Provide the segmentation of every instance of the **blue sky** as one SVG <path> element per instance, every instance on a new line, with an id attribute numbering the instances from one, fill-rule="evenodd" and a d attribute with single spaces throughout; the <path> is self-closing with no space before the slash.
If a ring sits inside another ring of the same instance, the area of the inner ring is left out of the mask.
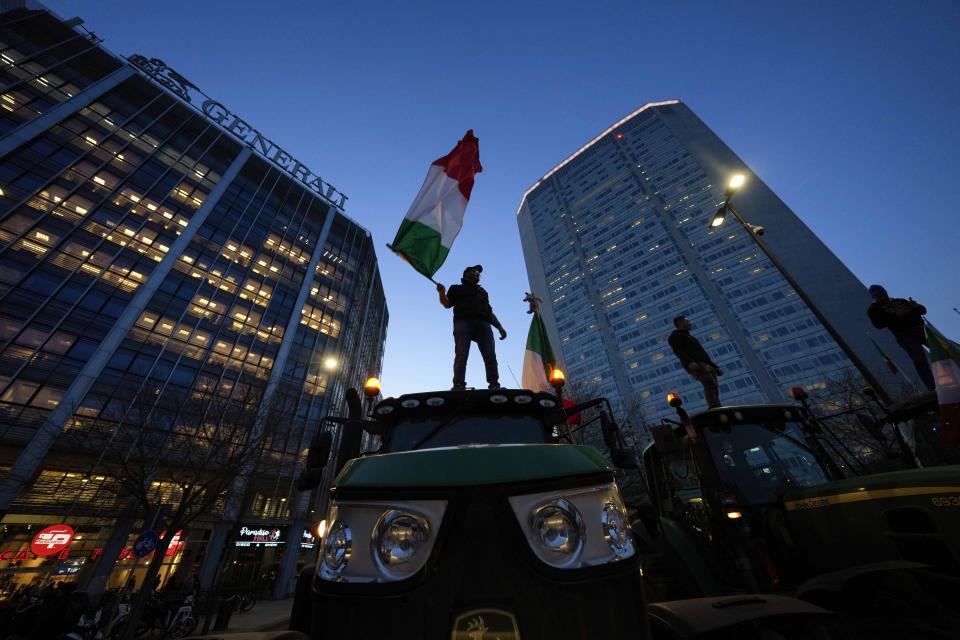
<path id="1" fill-rule="evenodd" d="M 514 215 L 523 192 L 545 172 L 618 119 L 648 101 L 677 98 L 686 102 L 821 238 L 865 284 L 883 283 L 894 296 L 911 296 L 928 306 L 930 320 L 956 341 L 960 335 L 960 233 L 956 191 L 960 178 L 960 36 L 960 4 L 949 0 L 834 2 L 570 2 L 566 0 L 482 3 L 226 1 L 145 3 L 113 0 L 73 2 L 50 0 L 47 4 L 63 17 L 81 16 L 116 54 L 159 57 L 349 195 L 346 213 L 371 230 L 378 248 L 391 317 L 382 379 L 387 396 L 451 385 L 452 343 L 450 312 L 440 308 L 432 285 L 385 249 L 421 184 L 429 163 L 447 152 L 469 127 L 479 136 L 484 172 L 478 176 L 463 230 L 438 278 L 452 285 L 465 265 L 481 263 L 493 306 L 511 336 L 498 344 L 502 382 L 513 384 L 508 365 L 519 377 L 529 320 L 521 297 L 528 287 Z M 473 349 L 467 382 L 484 383 L 479 353 Z"/>

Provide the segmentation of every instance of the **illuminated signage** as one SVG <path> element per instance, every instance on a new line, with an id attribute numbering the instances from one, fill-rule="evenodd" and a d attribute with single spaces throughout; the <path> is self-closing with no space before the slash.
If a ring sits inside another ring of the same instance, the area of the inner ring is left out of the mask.
<path id="1" fill-rule="evenodd" d="M 252 527 L 242 526 L 235 542 L 235 547 L 274 547 L 284 544 L 283 535 L 283 528 L 264 526 L 265 527 L 256 526 Z"/>
<path id="2" fill-rule="evenodd" d="M 303 530 L 301 541 L 300 544 L 301 548 L 306 549 L 313 549 L 316 543 L 316 539 L 308 527 Z"/>
<path id="3" fill-rule="evenodd" d="M 28 560 L 35 560 L 56 555 L 59 560 L 65 560 L 71 557 L 69 546 L 74 539 L 73 529 L 67 525 L 54 525 L 45 529 L 37 534 L 33 539 L 29 550 L 25 548 L 8 548 L 0 551 L 0 561 L 14 562 Z M 182 531 L 176 531 L 164 555 L 169 558 L 175 556 L 182 551 L 185 543 L 182 537 Z M 135 556 L 132 546 L 119 550 L 118 561 L 135 560 Z M 100 546 L 89 551 L 89 558 L 94 561 L 104 552 Z M 71 538 L 66 539 L 67 529 Z M 161 532 L 160 537 L 164 537 L 166 532 Z M 147 556 L 153 556 L 152 552 Z"/>
<path id="4" fill-rule="evenodd" d="M 73 528 L 65 524 L 59 524 L 46 527 L 35 535 L 31 543 L 31 550 L 36 556 L 45 557 L 55 555 L 62 551 L 66 550 L 74 536 L 74 532 Z"/>
<path id="5" fill-rule="evenodd" d="M 210 98 L 195 85 L 157 58 L 147 58 L 137 53 L 127 58 L 130 62 L 159 84 L 165 87 L 191 105 L 201 104 L 199 109 L 205 116 L 236 137 L 258 154 L 282 169 L 329 202 L 342 209 L 347 197 L 250 125 L 220 103 Z"/>

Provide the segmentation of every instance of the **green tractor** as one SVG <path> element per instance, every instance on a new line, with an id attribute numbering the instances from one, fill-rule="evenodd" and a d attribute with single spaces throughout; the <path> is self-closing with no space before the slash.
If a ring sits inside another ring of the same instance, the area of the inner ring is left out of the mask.
<path id="1" fill-rule="evenodd" d="M 605 398 L 566 407 L 556 395 L 520 390 L 497 389 L 419 393 L 384 399 L 364 415 L 358 393 L 348 392 L 349 418 L 331 418 L 343 426 L 333 463 L 340 469 L 332 488 L 317 564 L 304 570 L 298 582 L 290 627 L 314 639 L 385 638 L 448 639 L 591 638 L 643 640 L 649 638 L 828 638 L 832 614 L 819 607 L 785 596 L 722 596 L 646 605 L 639 554 L 627 513 L 614 478 L 615 468 L 593 447 L 570 444 L 568 419 L 589 410 L 596 416 L 615 466 L 636 469 L 635 455 L 624 445 Z M 325 435 L 310 452 L 302 489 L 311 488 L 330 453 L 331 440 Z M 363 432 L 379 437 L 378 450 L 360 454 Z"/>
<path id="2" fill-rule="evenodd" d="M 706 596 L 742 592 L 788 593 L 843 613 L 868 637 L 960 637 L 960 465 L 942 466 L 845 477 L 826 450 L 822 426 L 805 406 L 763 405 L 720 407 L 690 416 L 682 409 L 682 401 L 672 393 L 667 399 L 677 410 L 681 421 L 652 428 L 653 441 L 643 452 L 645 478 L 651 501 L 641 512 L 637 529 L 650 588 L 663 598 Z"/>

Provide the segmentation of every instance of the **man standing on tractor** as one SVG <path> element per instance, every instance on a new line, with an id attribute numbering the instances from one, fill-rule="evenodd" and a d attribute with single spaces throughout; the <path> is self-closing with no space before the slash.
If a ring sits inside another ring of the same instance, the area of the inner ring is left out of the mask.
<path id="1" fill-rule="evenodd" d="M 506 338 L 507 333 L 493 312 L 489 302 L 488 294 L 479 284 L 482 265 L 474 265 L 464 270 L 460 285 L 452 285 L 448 290 L 441 284 L 436 284 L 440 303 L 446 308 L 453 308 L 455 350 L 453 390 L 466 390 L 465 372 L 471 342 L 476 342 L 484 361 L 487 382 L 490 389 L 500 389 L 498 368 L 492 327 L 497 327 L 502 341 Z"/>
<path id="2" fill-rule="evenodd" d="M 907 353 L 924 385 L 930 390 L 935 390 L 935 382 L 928 359 L 923 347 L 926 343 L 926 337 L 923 317 L 927 308 L 911 299 L 890 298 L 884 288 L 879 285 L 870 285 L 869 291 L 874 301 L 867 310 L 868 317 L 877 329 L 889 329 L 902 349 Z"/>
<path id="3" fill-rule="evenodd" d="M 711 360 L 705 350 L 697 339 L 690 334 L 692 324 L 685 316 L 681 315 L 673 319 L 676 330 L 669 336 L 668 343 L 685 370 L 703 385 L 705 398 L 709 407 L 713 408 L 721 406 L 717 377 L 723 375 L 721 368 Z"/>

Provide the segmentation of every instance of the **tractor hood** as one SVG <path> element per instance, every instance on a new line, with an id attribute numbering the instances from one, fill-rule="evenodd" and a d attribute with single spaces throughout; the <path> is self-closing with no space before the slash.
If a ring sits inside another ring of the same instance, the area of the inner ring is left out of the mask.
<path id="1" fill-rule="evenodd" d="M 501 484 L 604 473 L 612 475 L 614 471 L 606 460 L 595 448 L 587 446 L 537 444 L 512 444 L 508 445 L 470 445 L 378 455 L 351 460 L 343 469 L 336 481 L 337 488 L 402 487 L 456 487 Z"/>
<path id="2" fill-rule="evenodd" d="M 813 575 L 879 562 L 906 561 L 930 565 L 943 572 L 960 576 L 960 466 L 953 465 L 878 474 L 842 480 L 787 492 L 784 496 L 786 523 L 792 543 L 803 547 Z"/>
<path id="3" fill-rule="evenodd" d="M 913 497 L 929 504 L 929 497 L 945 494 L 960 494 L 960 465 L 946 466 L 898 471 L 845 479 L 810 487 L 793 489 L 784 494 L 784 504 L 787 511 L 821 508 L 834 505 L 889 499 Z"/>

